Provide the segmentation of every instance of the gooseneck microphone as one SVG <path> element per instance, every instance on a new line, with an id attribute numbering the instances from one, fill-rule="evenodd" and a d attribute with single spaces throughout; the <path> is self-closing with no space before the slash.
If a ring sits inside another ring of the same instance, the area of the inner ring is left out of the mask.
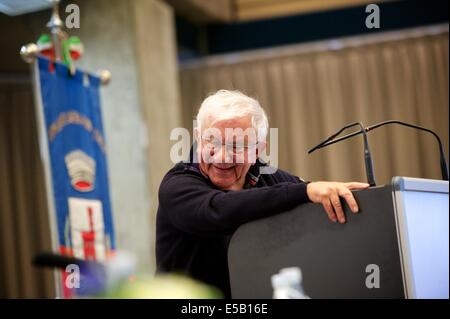
<path id="1" fill-rule="evenodd" d="M 341 139 L 334 139 L 346 129 L 356 126 L 360 126 L 360 130 L 350 134 L 349 135 L 353 136 L 359 134 L 363 134 L 364 150 L 364 157 L 367 181 L 370 186 L 376 186 L 375 178 L 374 173 L 373 162 L 369 146 L 368 139 L 365 128 L 361 122 L 355 122 L 345 126 L 325 140 L 314 147 L 308 151 L 308 155 L 316 150 L 332 144 L 336 142 Z"/>
<path id="2" fill-rule="evenodd" d="M 352 127 L 357 126 L 363 127 L 361 122 L 354 122 L 345 126 L 335 133 L 314 147 L 309 150 L 308 153 L 309 154 L 313 152 L 318 149 L 322 148 L 327 143 L 333 140 L 345 130 Z M 361 133 L 359 130 L 355 135 Z"/>
<path id="3" fill-rule="evenodd" d="M 416 125 L 396 120 L 389 120 L 387 121 L 381 122 L 377 124 L 372 125 L 366 128 L 366 132 L 370 132 L 369 131 L 382 126 L 390 124 L 397 124 L 424 131 L 429 133 L 433 135 L 436 139 L 438 143 L 440 156 L 440 163 L 442 179 L 446 181 L 450 180 L 449 179 L 448 166 L 445 157 L 444 149 L 441 140 L 437 134 L 433 131 L 430 129 Z"/>
<path id="4" fill-rule="evenodd" d="M 310 150 L 308 153 L 310 153 L 315 150 L 344 140 L 359 134 L 364 134 L 372 130 L 385 125 L 393 124 L 397 124 L 408 127 L 427 132 L 434 136 L 438 143 L 440 159 L 440 164 L 442 179 L 448 182 L 449 178 L 448 167 L 445 157 L 444 149 L 440 138 L 435 132 L 430 129 L 420 126 L 412 124 L 397 120 L 388 120 L 366 127 L 363 131 L 359 131 L 348 134 L 339 138 L 336 138 L 336 135 L 326 140 Z M 343 130 L 339 131 L 342 132 Z"/>

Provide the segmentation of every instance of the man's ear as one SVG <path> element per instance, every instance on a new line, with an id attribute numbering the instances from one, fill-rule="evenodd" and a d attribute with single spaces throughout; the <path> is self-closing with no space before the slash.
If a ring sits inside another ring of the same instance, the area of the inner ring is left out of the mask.
<path id="1" fill-rule="evenodd" d="M 259 142 L 258 143 L 256 152 L 256 156 L 259 157 L 262 152 L 266 149 L 267 143 L 265 141 L 261 141 Z"/>
<path id="2" fill-rule="evenodd" d="M 200 147 L 200 132 L 198 128 L 199 127 L 194 127 L 193 132 L 193 137 L 195 142 L 197 143 L 197 147 Z"/>
<path id="3" fill-rule="evenodd" d="M 199 163 L 201 156 L 200 152 L 201 148 L 199 136 L 199 129 L 196 127 L 194 127 L 193 130 L 193 162 L 195 163 Z"/>
<path id="4" fill-rule="evenodd" d="M 196 139 L 198 142 L 199 133 L 199 129 L 198 127 L 194 127 L 193 129 L 194 139 Z"/>

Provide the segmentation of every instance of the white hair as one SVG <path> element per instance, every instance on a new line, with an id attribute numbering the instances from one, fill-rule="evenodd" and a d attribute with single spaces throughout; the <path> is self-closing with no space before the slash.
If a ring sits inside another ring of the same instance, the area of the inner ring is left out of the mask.
<path id="1" fill-rule="evenodd" d="M 250 116 L 251 122 L 254 129 L 257 134 L 258 141 L 264 141 L 267 135 L 269 125 L 266 113 L 257 100 L 246 95 L 239 91 L 222 90 L 223 89 L 209 95 L 202 103 L 196 117 L 199 132 L 208 128 L 216 122 L 219 121 Z"/>

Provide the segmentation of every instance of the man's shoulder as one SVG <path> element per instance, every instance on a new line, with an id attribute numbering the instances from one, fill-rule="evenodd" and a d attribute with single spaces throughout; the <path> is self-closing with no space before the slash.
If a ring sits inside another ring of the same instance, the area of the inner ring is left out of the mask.
<path id="1" fill-rule="evenodd" d="M 176 163 L 166 174 L 166 176 L 175 175 L 184 172 L 187 167 L 186 163 L 182 162 L 178 162 L 180 163 Z"/>
<path id="2" fill-rule="evenodd" d="M 174 178 L 187 177 L 187 178 L 192 177 L 203 179 L 205 178 L 202 175 L 198 166 L 192 163 L 180 162 L 176 164 L 165 174 L 161 183 L 162 184 L 166 183 Z"/>

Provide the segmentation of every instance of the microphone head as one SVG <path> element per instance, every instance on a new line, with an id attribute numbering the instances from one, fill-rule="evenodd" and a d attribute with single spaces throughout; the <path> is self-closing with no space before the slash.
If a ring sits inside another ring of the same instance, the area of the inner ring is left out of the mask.
<path id="1" fill-rule="evenodd" d="M 65 256 L 57 254 L 50 252 L 45 252 L 37 254 L 33 259 L 32 262 L 33 266 L 42 267 L 57 268 L 62 269 L 66 269 L 67 265 L 75 264 L 81 267 L 82 266 L 84 267 L 86 263 L 84 260 L 77 258 L 69 256 Z"/>
<path id="2" fill-rule="evenodd" d="M 74 290 L 75 295 L 80 296 L 84 296 L 95 295 L 104 291 L 107 284 L 106 281 L 106 271 L 104 265 L 98 262 L 80 259 L 75 257 L 61 255 L 49 252 L 43 252 L 35 256 L 32 261 L 32 264 L 37 267 L 60 269 L 68 274 L 74 275 L 78 270 L 79 277 L 77 278 L 71 277 L 66 279 L 66 281 L 70 280 L 77 281 L 77 285 L 71 285 Z M 67 285 L 67 281 L 61 284 Z"/>
<path id="3" fill-rule="evenodd" d="M 70 256 L 65 256 L 49 252 L 40 253 L 33 258 L 32 263 L 34 266 L 60 269 L 68 274 L 74 274 L 74 271 L 79 270 L 79 283 L 76 288 L 72 288 L 75 296 L 100 296 L 107 291 L 117 287 L 134 275 L 137 267 L 137 260 L 133 254 L 121 251 L 117 251 L 114 255 L 107 259 L 104 263 L 88 260 L 84 260 Z M 63 282 L 64 286 L 68 283 Z"/>

